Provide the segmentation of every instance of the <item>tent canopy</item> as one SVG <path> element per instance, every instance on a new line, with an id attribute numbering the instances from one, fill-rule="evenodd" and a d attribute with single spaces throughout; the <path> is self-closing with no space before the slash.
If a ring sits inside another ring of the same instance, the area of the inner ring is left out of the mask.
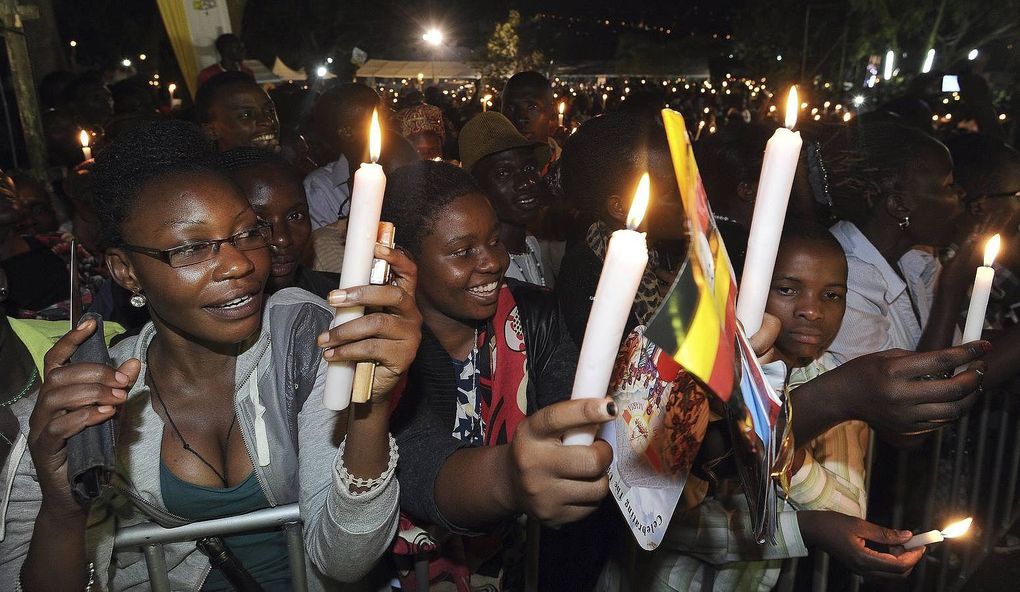
<path id="1" fill-rule="evenodd" d="M 446 79 L 478 79 L 482 76 L 478 69 L 467 63 L 455 61 L 399 61 L 391 60 L 371 59 L 358 69 L 356 76 L 362 78 L 415 79 L 421 74 L 425 79 L 441 78 Z"/>

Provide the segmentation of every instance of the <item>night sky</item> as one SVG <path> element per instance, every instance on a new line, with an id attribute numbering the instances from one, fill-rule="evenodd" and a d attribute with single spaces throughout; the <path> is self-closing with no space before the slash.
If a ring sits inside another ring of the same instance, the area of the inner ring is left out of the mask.
<path id="1" fill-rule="evenodd" d="M 368 51 L 371 57 L 402 59 L 420 58 L 421 48 L 419 41 L 422 29 L 434 23 L 442 27 L 454 49 L 451 57 L 463 56 L 466 50 L 483 47 L 496 22 L 505 19 L 509 9 L 519 9 L 526 24 L 522 29 L 523 43 L 531 43 L 553 60 L 611 59 L 619 34 L 645 35 L 660 40 L 684 35 L 728 32 L 730 12 L 736 0 L 708 1 L 653 0 L 621 2 L 617 0 L 496 0 L 481 2 L 474 0 L 350 0 L 340 3 L 330 0 L 247 0 L 246 39 L 253 57 L 268 59 L 277 54 L 289 62 L 317 59 L 329 54 L 344 55 L 354 44 Z M 156 57 L 152 64 L 171 57 L 155 2 L 131 2 L 54 0 L 61 35 L 65 44 L 73 38 L 78 41 L 77 58 L 82 67 L 96 67 L 141 53 Z"/>

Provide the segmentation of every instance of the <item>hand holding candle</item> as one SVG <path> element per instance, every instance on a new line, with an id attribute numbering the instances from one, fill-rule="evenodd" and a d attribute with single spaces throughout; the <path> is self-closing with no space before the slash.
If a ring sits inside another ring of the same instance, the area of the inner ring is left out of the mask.
<path id="1" fill-rule="evenodd" d="M 962 343 L 966 343 L 980 339 L 984 325 L 986 312 L 994 277 L 994 271 L 992 265 L 1000 247 L 1000 236 L 997 234 L 987 241 L 984 257 L 984 265 L 978 267 L 976 273 L 965 325 L 962 338 Z"/>
<path id="2" fill-rule="evenodd" d="M 972 523 L 973 518 L 969 517 L 965 519 L 951 524 L 941 531 L 937 530 L 933 530 L 915 535 L 902 546 L 908 550 L 922 546 L 941 542 L 948 538 L 956 538 L 965 535 L 968 531 Z"/>
<path id="3" fill-rule="evenodd" d="M 787 104 L 785 128 L 779 128 L 768 142 L 765 152 L 759 181 L 744 267 L 736 304 L 736 313 L 747 336 L 755 334 L 760 328 L 772 279 L 778 248 L 802 145 L 800 133 L 791 131 L 796 123 L 798 106 L 796 86 L 790 89 Z"/>
<path id="4" fill-rule="evenodd" d="M 339 287 L 343 289 L 369 284 L 372 269 L 386 179 L 382 166 L 376 163 L 381 153 L 381 134 L 377 110 L 372 117 L 370 137 L 370 151 L 371 163 L 363 163 L 355 173 L 348 224 L 346 245 Z M 328 365 L 325 383 L 324 404 L 328 409 L 339 410 L 347 409 L 351 401 L 355 370 L 355 363 L 332 362 Z M 331 328 L 364 316 L 364 306 L 337 308 Z"/>
<path id="5" fill-rule="evenodd" d="M 611 236 L 589 316 L 578 362 L 571 398 L 593 398 L 606 396 L 611 375 L 638 287 L 648 261 L 648 254 L 645 234 L 635 230 L 641 223 L 648 203 L 650 188 L 649 176 L 646 172 L 641 179 L 628 215 L 626 228 L 615 231 Z M 597 428 L 593 428 L 566 433 L 562 443 L 569 445 L 592 445 Z"/>

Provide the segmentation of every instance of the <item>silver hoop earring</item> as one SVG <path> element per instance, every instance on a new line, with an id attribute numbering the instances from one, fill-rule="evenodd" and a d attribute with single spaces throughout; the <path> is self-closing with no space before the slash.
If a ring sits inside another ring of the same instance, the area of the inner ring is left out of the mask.
<path id="1" fill-rule="evenodd" d="M 902 220 L 899 221 L 898 226 L 901 231 L 905 231 L 910 226 L 911 222 L 909 216 L 905 216 Z"/>
<path id="2" fill-rule="evenodd" d="M 145 296 L 140 293 L 136 293 L 131 296 L 129 301 L 131 305 L 136 308 L 141 308 L 146 306 L 147 300 Z"/>

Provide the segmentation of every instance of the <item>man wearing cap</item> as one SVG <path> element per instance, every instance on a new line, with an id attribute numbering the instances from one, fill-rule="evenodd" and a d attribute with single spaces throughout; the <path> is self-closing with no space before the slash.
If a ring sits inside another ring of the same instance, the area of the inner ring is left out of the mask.
<path id="1" fill-rule="evenodd" d="M 501 224 L 500 238 L 510 253 L 510 265 L 505 276 L 551 288 L 555 281 L 549 263 L 543 260 L 542 250 L 538 240 L 527 232 L 527 226 L 536 219 L 551 197 L 547 187 L 540 175 L 542 167 L 550 158 L 549 144 L 530 141 L 523 136 L 506 117 L 499 113 L 490 111 L 478 114 L 465 125 L 459 136 L 459 146 L 463 167 L 472 175 L 491 202 Z"/>

